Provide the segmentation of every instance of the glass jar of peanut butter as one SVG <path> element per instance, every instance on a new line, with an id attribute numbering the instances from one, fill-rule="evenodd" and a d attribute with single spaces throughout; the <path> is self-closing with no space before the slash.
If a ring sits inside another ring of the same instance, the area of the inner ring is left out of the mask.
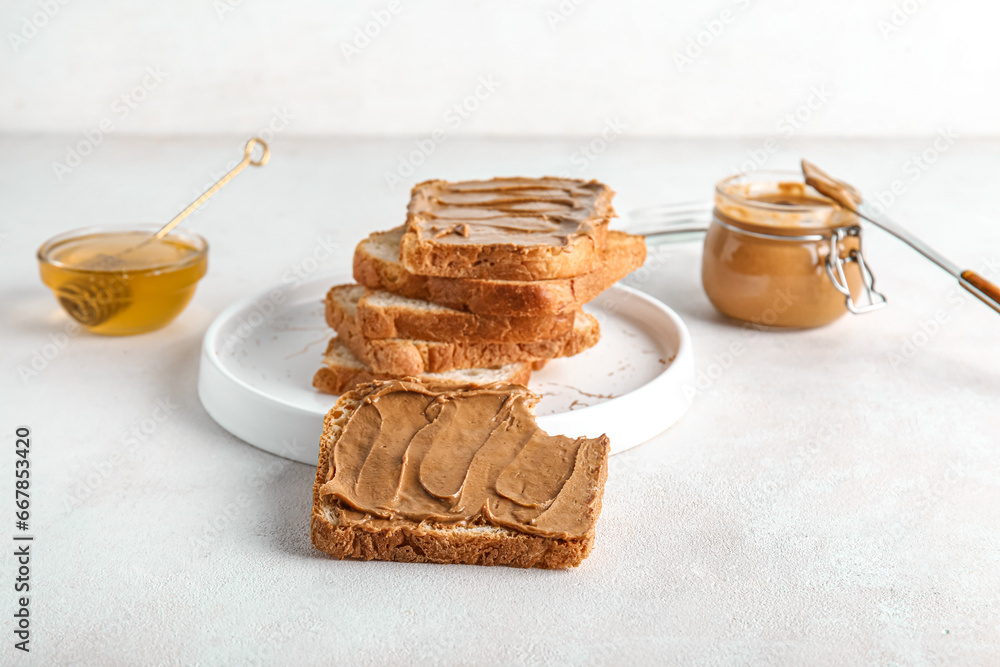
<path id="1" fill-rule="evenodd" d="M 853 213 L 845 210 L 804 183 L 801 173 L 790 172 L 761 172 L 727 178 L 716 184 L 713 215 L 705 239 L 702 266 L 702 280 L 705 291 L 712 304 L 725 315 L 761 326 L 781 328 L 810 328 L 828 324 L 849 311 L 864 312 L 883 305 L 885 299 L 874 290 L 874 280 L 863 258 L 860 222 Z"/>

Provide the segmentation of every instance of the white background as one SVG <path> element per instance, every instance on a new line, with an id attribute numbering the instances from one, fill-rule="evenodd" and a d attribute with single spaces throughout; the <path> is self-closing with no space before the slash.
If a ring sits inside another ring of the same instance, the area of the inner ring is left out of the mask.
<path id="1" fill-rule="evenodd" d="M 177 0 L 167 3 L 138 3 L 126 0 L 4 0 L 0 18 L 0 83 L 0 131 L 79 133 L 110 118 L 117 133 L 172 134 L 245 133 L 261 131 L 277 111 L 292 118 L 283 131 L 303 135 L 424 135 L 437 126 L 459 135 L 594 135 L 616 118 L 635 136 L 780 136 L 788 131 L 787 114 L 799 113 L 796 131 L 803 136 L 925 136 L 948 127 L 963 137 L 1000 135 L 1000 59 L 996 36 L 1000 4 L 973 0 L 846 0 L 820 3 L 795 0 L 719 0 L 712 2 L 576 0 L 529 2 L 410 2 L 391 15 L 388 2 L 267 2 L 263 0 Z M 457 126 L 445 124 L 444 114 L 475 91 L 479 77 L 492 77 L 500 86 Z M 114 102 L 139 87 L 150 66 L 166 74 L 124 117 Z M 374 36 L 355 53 L 344 54 L 367 24 Z M 813 90 L 823 90 L 827 101 L 817 104 Z M 373 12 L 382 12 L 384 27 L 372 22 Z"/>

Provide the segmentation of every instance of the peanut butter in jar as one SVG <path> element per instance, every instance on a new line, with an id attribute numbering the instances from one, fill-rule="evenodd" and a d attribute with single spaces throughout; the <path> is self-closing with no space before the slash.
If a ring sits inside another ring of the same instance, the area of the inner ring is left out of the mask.
<path id="1" fill-rule="evenodd" d="M 810 328 L 828 324 L 848 312 L 849 295 L 857 297 L 862 290 L 864 274 L 859 222 L 854 214 L 845 210 L 804 183 L 799 172 L 759 172 L 727 178 L 716 185 L 713 218 L 705 240 L 702 268 L 703 287 L 712 304 L 725 315 L 758 325 L 781 328 Z"/>

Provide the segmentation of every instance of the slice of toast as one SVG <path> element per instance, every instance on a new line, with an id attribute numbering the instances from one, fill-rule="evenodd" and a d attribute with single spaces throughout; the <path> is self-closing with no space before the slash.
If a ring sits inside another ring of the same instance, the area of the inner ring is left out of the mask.
<path id="1" fill-rule="evenodd" d="M 409 271 L 416 274 L 460 278 L 512 280 L 540 280 L 573 277 L 596 269 L 607 239 L 609 220 L 615 215 L 611 203 L 614 191 L 599 182 L 555 177 L 516 178 L 453 182 L 433 180 L 417 184 L 412 190 L 405 229 L 400 248 L 400 260 Z"/>
<path id="2" fill-rule="evenodd" d="M 443 372 L 467 368 L 493 368 L 519 362 L 531 362 L 575 355 L 596 344 L 600 337 L 600 328 L 595 318 L 581 310 L 575 313 L 573 329 L 568 333 L 552 338 L 525 343 L 495 342 L 439 342 L 396 338 L 390 339 L 369 339 L 362 334 L 357 323 L 357 304 L 366 289 L 358 285 L 340 285 L 329 290 L 326 301 L 326 315 L 328 324 L 337 331 L 339 339 L 357 358 L 377 372 L 401 376 Z"/>
<path id="3" fill-rule="evenodd" d="M 325 417 L 313 494 L 311 537 L 314 546 L 335 558 L 430 563 L 501 565 L 529 568 L 565 568 L 578 566 L 592 549 L 608 469 L 609 443 L 607 436 L 590 439 L 548 435 L 535 425 L 533 408 L 538 398 L 523 387 L 500 384 L 440 392 L 414 382 L 395 381 L 364 384 L 341 396 Z"/>
<path id="4" fill-rule="evenodd" d="M 358 385 L 376 380 L 385 380 L 398 379 L 403 376 L 377 372 L 357 359 L 335 336 L 330 342 L 323 359 L 323 366 L 314 374 L 313 385 L 319 391 L 330 394 L 342 394 Z M 519 362 L 493 369 L 480 368 L 456 370 L 443 373 L 431 373 L 419 375 L 416 380 L 431 386 L 443 388 L 476 385 L 484 385 L 497 382 L 526 385 L 530 380 L 532 365 L 526 362 Z"/>
<path id="5" fill-rule="evenodd" d="M 553 338 L 570 332 L 574 327 L 575 314 L 572 310 L 550 315 L 522 316 L 517 314 L 503 315 L 480 315 L 394 294 L 383 290 L 367 289 L 357 303 L 356 319 L 359 332 L 368 339 L 401 338 L 449 342 L 508 342 L 521 343 Z"/>
<path id="6" fill-rule="evenodd" d="M 512 281 L 488 279 L 459 279 L 418 275 L 410 272 L 399 261 L 400 245 L 404 229 L 400 228 L 374 233 L 357 245 L 354 257 L 354 278 L 361 284 L 374 289 L 384 290 L 407 297 L 436 303 L 458 310 L 485 315 L 505 315 L 511 313 L 529 316 L 575 311 L 615 283 L 642 265 L 647 254 L 643 237 L 614 230 L 609 230 L 607 246 L 594 270 L 573 278 L 537 281 Z"/>

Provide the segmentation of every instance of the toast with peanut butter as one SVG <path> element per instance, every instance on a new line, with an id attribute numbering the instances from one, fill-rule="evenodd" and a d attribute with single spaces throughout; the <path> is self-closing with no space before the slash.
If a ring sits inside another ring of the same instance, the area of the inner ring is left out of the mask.
<path id="1" fill-rule="evenodd" d="M 495 178 L 490 180 L 452 182 L 433 180 L 418 184 L 412 190 L 405 229 L 400 246 L 400 261 L 409 272 L 420 275 L 462 278 L 529 281 L 567 278 L 587 273 L 598 267 L 607 242 L 609 221 L 615 214 L 611 202 L 614 192 L 600 182 L 566 178 L 545 177 L 541 178 Z"/>
<path id="2" fill-rule="evenodd" d="M 336 558 L 431 563 L 502 565 L 529 568 L 567 568 L 579 565 L 592 549 L 608 466 L 609 438 L 576 438 L 547 434 L 536 426 L 533 409 L 539 398 L 520 385 L 495 384 L 441 391 L 418 382 L 394 380 L 361 385 L 343 395 L 325 417 L 313 495 L 311 538 L 314 546 Z"/>
<path id="3" fill-rule="evenodd" d="M 365 336 L 358 325 L 358 305 L 366 289 L 357 285 L 341 285 L 330 289 L 326 302 L 327 323 L 336 330 L 340 341 L 360 360 L 377 372 L 391 374 L 398 376 L 445 372 L 465 368 L 492 368 L 520 362 L 538 362 L 559 357 L 572 356 L 597 344 L 601 328 L 594 317 L 582 311 L 575 312 L 572 330 L 551 338 L 521 343 L 484 341 L 450 342 L 398 338 L 374 339 Z"/>
<path id="4" fill-rule="evenodd" d="M 374 233 L 357 245 L 353 262 L 354 279 L 369 288 L 386 291 L 408 298 L 431 302 L 456 310 L 488 316 L 503 316 L 515 313 L 524 317 L 573 312 L 643 264 L 646 256 L 646 246 L 642 237 L 615 230 L 609 230 L 605 249 L 599 256 L 596 267 L 586 273 L 570 278 L 529 281 L 521 280 L 467 279 L 420 275 L 408 271 L 400 261 L 400 245 L 404 230 L 400 228 Z"/>
<path id="5" fill-rule="evenodd" d="M 357 385 L 377 380 L 399 379 L 407 375 L 401 374 L 378 372 L 356 358 L 342 343 L 338 338 L 334 336 L 329 343 L 323 358 L 323 364 L 313 377 L 313 386 L 321 392 L 338 395 L 353 388 Z M 494 368 L 475 368 L 454 370 L 446 372 L 421 374 L 415 379 L 430 386 L 442 388 L 489 384 L 498 382 L 527 385 L 530 380 L 532 370 L 539 367 L 527 362 L 517 362 Z"/>
<path id="6" fill-rule="evenodd" d="M 405 297 L 381 290 L 366 289 L 357 302 L 356 323 L 361 334 L 370 339 L 400 338 L 446 342 L 475 342 L 482 341 L 524 343 L 553 338 L 571 332 L 574 326 L 575 312 L 569 311 L 548 315 L 526 316 L 515 313 L 500 315 L 481 315 L 457 310 L 429 302 Z"/>

